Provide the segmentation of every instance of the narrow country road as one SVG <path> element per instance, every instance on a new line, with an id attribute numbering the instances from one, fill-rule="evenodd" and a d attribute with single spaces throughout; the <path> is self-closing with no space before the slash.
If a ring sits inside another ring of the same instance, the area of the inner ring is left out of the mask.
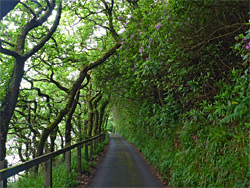
<path id="1" fill-rule="evenodd" d="M 122 138 L 118 135 L 110 133 L 110 143 L 108 147 L 107 153 L 105 154 L 104 158 L 97 168 L 97 171 L 94 177 L 93 176 L 92 182 L 89 187 L 95 187 L 93 188 L 104 187 L 163 187 L 161 183 L 152 172 L 149 166 L 145 162 L 135 149 Z"/>

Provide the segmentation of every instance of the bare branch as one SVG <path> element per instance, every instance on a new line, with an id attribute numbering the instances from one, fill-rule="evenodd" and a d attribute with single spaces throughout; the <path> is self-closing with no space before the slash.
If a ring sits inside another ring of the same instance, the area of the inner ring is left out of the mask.
<path id="1" fill-rule="evenodd" d="M 96 25 L 110 31 L 110 28 L 109 27 L 98 24 L 95 20 L 89 19 L 88 20 L 92 22 Z"/>
<path id="2" fill-rule="evenodd" d="M 49 1 L 50 0 L 46 0 L 47 5 L 49 8 L 50 10 L 51 7 L 51 5 Z"/>
<path id="3" fill-rule="evenodd" d="M 0 44 L 3 43 L 4 43 L 12 47 L 14 47 L 14 45 L 12 43 L 5 41 L 1 39 L 0 40 Z"/>
<path id="4" fill-rule="evenodd" d="M 28 78 L 24 78 L 25 80 L 31 84 L 31 88 L 29 89 L 25 88 L 21 90 L 36 90 L 38 92 L 38 96 L 45 97 L 46 97 L 46 102 L 49 102 L 50 97 L 48 97 L 50 96 L 41 92 L 40 88 L 33 87 L 34 83 L 33 85 L 33 81 L 29 80 Z"/>
<path id="5" fill-rule="evenodd" d="M 12 56 L 13 57 L 17 59 L 20 58 L 22 58 L 22 56 L 21 56 L 17 53 L 16 52 L 2 47 L 1 42 L 0 40 L 0 53 L 1 53 Z"/>
<path id="6" fill-rule="evenodd" d="M 103 12 L 106 10 L 97 11 L 99 12 L 94 12 L 90 11 L 86 6 L 84 9 L 88 10 L 89 14 L 85 15 L 87 16 L 82 17 L 80 16 L 76 9 L 75 10 L 75 14 L 79 17 L 77 18 L 81 18 L 80 19 L 78 23 L 82 20 L 86 19 L 87 18 L 92 15 L 98 14 Z M 77 24 L 76 22 L 75 26 Z"/>
<path id="7" fill-rule="evenodd" d="M 59 6 L 58 8 L 56 17 L 52 27 L 45 37 L 32 49 L 24 55 L 24 58 L 27 59 L 30 57 L 42 48 L 44 45 L 51 37 L 56 30 L 58 25 L 59 25 L 59 23 L 61 16 L 62 6 L 61 1 L 58 6 Z"/>
<path id="8" fill-rule="evenodd" d="M 46 102 L 49 102 L 50 98 L 49 95 L 42 93 L 40 88 L 33 87 L 29 89 L 26 88 L 22 89 L 22 91 L 27 90 L 36 90 L 38 92 L 38 96 L 43 97 L 47 98 L 46 99 Z"/>
<path id="9" fill-rule="evenodd" d="M 236 23 L 232 25 L 227 25 L 223 27 L 219 28 L 213 32 L 202 41 L 191 48 L 192 50 L 203 45 L 204 44 L 210 42 L 210 41 L 218 39 L 224 37 L 228 35 L 230 35 L 238 31 L 244 26 L 247 24 L 244 23 Z M 235 27 L 236 26 L 240 25 L 239 26 L 241 27 L 237 27 L 234 31 L 226 33 L 225 34 L 213 37 L 215 33 L 216 33 L 221 30 Z"/>
<path id="10" fill-rule="evenodd" d="M 96 67 L 101 64 L 107 59 L 114 53 L 116 52 L 116 51 L 121 45 L 120 43 L 116 43 L 114 47 L 112 48 L 105 54 L 100 58 L 97 60 L 92 64 L 86 67 L 87 70 L 90 70 Z"/>
<path id="11" fill-rule="evenodd" d="M 37 4 L 40 9 L 42 6 L 39 2 L 35 0 L 31 0 L 31 2 L 33 2 Z"/>
<path id="12" fill-rule="evenodd" d="M 81 85 L 80 89 L 84 88 L 85 87 L 89 84 L 90 79 L 90 75 L 88 73 L 86 77 L 87 77 L 87 82 L 85 84 Z"/>
<path id="13" fill-rule="evenodd" d="M 17 38 L 17 44 L 20 44 L 18 45 L 17 45 L 15 50 L 18 52 L 23 54 L 25 42 L 26 37 L 31 30 L 39 26 L 43 25 L 43 24 L 48 18 L 52 13 L 53 9 L 54 11 L 54 3 L 52 3 L 53 6 L 51 6 L 48 8 L 47 9 L 43 16 L 39 19 L 38 20 L 34 18 L 31 20 L 23 27 L 22 28 Z M 38 51 L 41 47 L 40 48 L 34 51 L 34 53 L 30 53 L 32 54 L 29 56 L 25 56 L 26 60 L 32 55 Z M 44 45 L 47 41 L 46 39 L 45 43 L 42 39 L 39 44 L 43 44 Z M 26 55 L 33 51 L 35 47 L 27 53 L 26 54 Z M 60 2 L 59 5 L 59 11 L 61 6 L 61 4 Z M 54 24 L 52 27 L 53 28 Z M 52 1 L 54 2 L 54 0 Z M 59 12 L 61 12 L 60 10 Z M 59 16 L 60 18 L 60 15 Z"/>
<path id="14" fill-rule="evenodd" d="M 51 37 L 51 38 L 54 42 L 56 47 L 58 47 L 58 45 L 54 37 Z"/>
<path id="15" fill-rule="evenodd" d="M 27 9 L 28 9 L 35 19 L 37 16 L 31 8 L 24 3 L 23 2 L 19 2 Z"/>
<path id="16" fill-rule="evenodd" d="M 52 70 L 52 73 L 50 77 L 50 82 L 55 84 L 58 88 L 66 92 L 67 93 L 69 93 L 69 89 L 63 86 L 58 82 L 53 79 L 54 72 Z"/>
<path id="17" fill-rule="evenodd" d="M 108 5 L 105 0 L 101 0 L 103 3 L 105 7 L 106 12 L 109 14 L 112 13 L 109 11 L 111 11 Z"/>

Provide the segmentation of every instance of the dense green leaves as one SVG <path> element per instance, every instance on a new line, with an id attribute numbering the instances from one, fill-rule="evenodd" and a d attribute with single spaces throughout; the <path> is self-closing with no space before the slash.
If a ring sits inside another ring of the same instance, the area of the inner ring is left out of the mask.
<path id="1" fill-rule="evenodd" d="M 249 96 L 250 92 L 249 83 L 249 32 L 244 35 L 247 30 L 248 15 L 247 2 L 237 1 L 167 1 L 160 1 L 154 2 L 149 0 L 139 2 L 137 7 L 128 18 L 126 29 L 122 36 L 122 46 L 117 54 L 104 66 L 95 73 L 95 77 L 106 92 L 112 94 L 113 114 L 117 131 L 135 143 L 153 165 L 155 165 L 169 184 L 176 187 L 227 186 L 249 186 L 249 170 L 248 166 L 249 150 Z"/>
<path id="2" fill-rule="evenodd" d="M 98 3 L 91 1 L 85 2 L 81 1 L 67 2 L 62 2 L 62 8 L 60 0 L 40 1 L 31 1 L 27 0 L 22 2 L 13 10 L 11 14 L 5 17 L 1 23 L 1 52 L 0 56 L 1 60 L 1 93 L 1 108 L 8 107 L 10 103 L 4 99 L 7 96 L 16 95 L 11 101 L 13 101 L 12 107 L 14 114 L 8 110 L 1 112 L 1 129 L 8 133 L 8 140 L 10 144 L 8 154 L 14 151 L 19 155 L 19 159 L 24 161 L 42 154 L 45 148 L 49 147 L 51 151 L 58 148 L 65 146 L 65 137 L 73 139 L 67 139 L 68 144 L 75 142 L 87 137 L 88 128 L 88 115 L 91 111 L 88 108 L 88 100 L 97 93 L 101 93 L 100 88 L 94 82 L 90 70 L 105 62 L 116 50 L 119 46 L 119 39 L 116 31 L 119 25 L 112 19 L 121 4 L 120 2 L 110 4 L 105 1 L 98 1 Z M 96 103 L 94 109 L 96 114 L 93 118 L 95 121 L 94 127 L 88 136 L 92 136 L 99 133 L 104 130 L 107 122 L 107 105 L 109 101 L 109 95 L 103 94 L 103 99 Z M 16 78 L 16 72 L 21 72 L 19 80 L 14 93 L 10 81 Z M 6 137 L 1 135 L 0 147 L 6 147 Z M 9 124 L 4 121 L 7 113 L 11 119 Z M 5 151 L 1 149 L 1 160 L 5 158 Z M 13 66 L 17 67 L 19 64 L 24 66 L 13 71 Z M 55 24 L 59 22 L 60 17 L 60 22 L 55 33 Z M 13 146 L 12 141 L 17 141 L 19 145 Z M 8 55 L 14 56 L 14 59 L 8 59 Z M 72 114 L 71 114 L 74 105 L 76 107 Z M 25 56 L 31 52 L 31 56 Z M 21 15 L 21 19 L 16 18 Z M 39 44 L 39 49 L 35 47 Z M 100 119 L 95 117 L 100 115 Z M 47 41 L 43 42 L 46 37 Z"/>

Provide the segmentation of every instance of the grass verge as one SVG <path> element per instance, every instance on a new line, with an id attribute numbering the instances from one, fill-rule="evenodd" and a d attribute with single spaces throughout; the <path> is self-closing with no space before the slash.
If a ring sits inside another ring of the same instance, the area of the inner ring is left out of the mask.
<path id="1" fill-rule="evenodd" d="M 80 183 L 77 172 L 77 150 L 73 148 L 71 156 L 71 172 L 69 176 L 67 176 L 65 169 L 65 163 L 63 163 L 63 155 L 58 156 L 53 162 L 52 177 L 53 178 L 52 183 L 52 187 L 58 187 L 62 188 L 75 187 Z M 8 183 L 8 187 L 15 188 L 31 187 L 34 188 L 43 188 L 44 186 L 44 168 L 42 164 L 41 166 L 38 175 L 35 175 L 31 173 L 30 172 L 28 176 L 20 177 L 19 177 L 17 181 Z M 92 159 L 90 156 L 90 161 L 85 161 L 84 156 L 85 151 L 83 147 L 82 151 L 82 169 L 83 173 L 88 173 L 91 169 L 93 167 L 96 165 L 95 159 L 108 143 L 109 141 L 108 135 L 107 135 L 104 142 L 100 143 L 97 148 L 93 153 Z"/>

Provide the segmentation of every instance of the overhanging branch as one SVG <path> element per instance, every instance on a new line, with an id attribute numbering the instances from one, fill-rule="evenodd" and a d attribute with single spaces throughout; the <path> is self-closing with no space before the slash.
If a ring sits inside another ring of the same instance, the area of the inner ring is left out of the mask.
<path id="1" fill-rule="evenodd" d="M 85 69 L 90 70 L 100 65 L 101 64 L 113 54 L 117 51 L 116 50 L 122 45 L 120 43 L 116 43 L 114 47 L 112 48 L 107 52 L 100 58 L 97 60 L 92 64 L 86 67 Z"/>
<path id="2" fill-rule="evenodd" d="M 27 59 L 30 57 L 42 48 L 45 44 L 51 37 L 56 30 L 59 24 L 60 19 L 61 17 L 62 7 L 62 3 L 60 2 L 58 6 L 57 14 L 54 22 L 52 27 L 45 37 L 32 49 L 24 55 L 24 58 Z"/>
<path id="3" fill-rule="evenodd" d="M 19 2 L 27 9 L 28 9 L 35 19 L 37 16 L 31 8 L 24 3 L 23 2 Z"/>
<path id="4" fill-rule="evenodd" d="M 3 43 L 4 43 L 12 47 L 14 47 L 14 45 L 9 42 L 8 42 L 4 40 L 0 39 L 0 44 Z"/>
<path id="5" fill-rule="evenodd" d="M 0 40 L 0 53 L 1 53 L 12 56 L 13 57 L 17 59 L 22 58 L 22 56 L 21 56 L 17 53 L 16 52 L 2 47 L 1 42 Z"/>

